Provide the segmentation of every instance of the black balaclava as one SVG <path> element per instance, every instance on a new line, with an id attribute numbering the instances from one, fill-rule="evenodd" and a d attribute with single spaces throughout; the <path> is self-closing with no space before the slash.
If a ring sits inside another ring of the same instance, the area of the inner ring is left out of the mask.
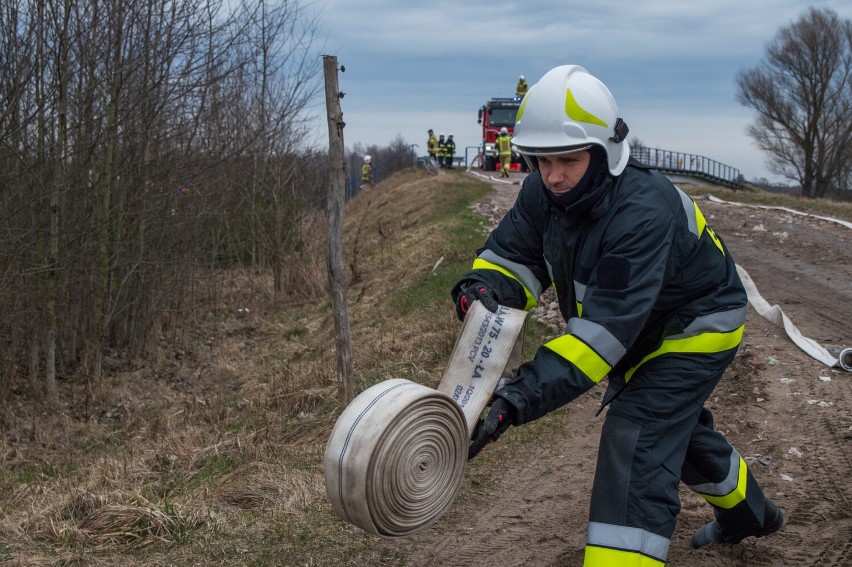
<path id="1" fill-rule="evenodd" d="M 595 144 L 588 151 L 590 155 L 590 161 L 587 170 L 576 186 L 566 193 L 557 195 L 548 190 L 549 196 L 554 204 L 564 207 L 569 206 L 577 202 L 593 187 L 600 182 L 603 176 L 599 176 L 603 168 L 607 166 L 607 157 L 606 152 L 603 147 Z"/>

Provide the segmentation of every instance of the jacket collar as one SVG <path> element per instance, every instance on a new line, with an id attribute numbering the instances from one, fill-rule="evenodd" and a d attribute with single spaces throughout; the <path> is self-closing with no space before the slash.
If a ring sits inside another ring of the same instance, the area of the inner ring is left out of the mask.
<path id="1" fill-rule="evenodd" d="M 572 219 L 578 220 L 582 217 L 600 218 L 609 209 L 613 199 L 614 189 L 619 179 L 606 173 L 577 201 L 567 206 L 561 206 L 555 203 L 552 196 L 540 178 L 540 172 L 537 172 L 541 189 L 544 193 L 551 207 L 561 212 Z"/>

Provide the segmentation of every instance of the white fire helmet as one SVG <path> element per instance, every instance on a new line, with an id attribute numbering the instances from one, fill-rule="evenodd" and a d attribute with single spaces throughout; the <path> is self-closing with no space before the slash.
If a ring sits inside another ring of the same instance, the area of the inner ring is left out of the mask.
<path id="1" fill-rule="evenodd" d="M 506 135 L 508 134 L 508 130 L 505 126 L 500 129 L 500 134 L 502 135 Z"/>
<path id="2" fill-rule="evenodd" d="M 538 169 L 536 156 L 561 154 L 588 149 L 593 144 L 601 145 L 606 152 L 608 169 L 612 175 L 620 175 L 626 166 L 630 153 L 626 138 L 628 131 L 626 123 L 619 117 L 616 102 L 607 87 L 583 68 L 575 65 L 563 65 L 550 70 L 535 84 L 530 88 L 518 111 L 512 142 L 517 152 L 521 153 L 533 171 Z"/>
<path id="3" fill-rule="evenodd" d="M 364 163 L 370 163 L 371 161 L 371 156 L 369 155 L 365 155 L 364 158 Z"/>

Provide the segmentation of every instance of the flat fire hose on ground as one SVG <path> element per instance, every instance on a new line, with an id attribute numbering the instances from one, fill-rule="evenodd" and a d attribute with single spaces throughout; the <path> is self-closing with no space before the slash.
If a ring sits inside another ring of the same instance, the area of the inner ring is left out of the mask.
<path id="1" fill-rule="evenodd" d="M 749 302 L 758 314 L 778 326 L 783 328 L 790 339 L 805 352 L 810 356 L 830 367 L 839 367 L 847 371 L 852 371 L 852 348 L 843 349 L 839 354 L 838 358 L 834 358 L 826 349 L 810 338 L 803 336 L 799 330 L 786 315 L 778 305 L 771 305 L 760 295 L 754 282 L 745 269 L 738 265 L 737 270 L 746 290 Z"/>
<path id="2" fill-rule="evenodd" d="M 465 319 L 448 364 L 437 390 L 400 378 L 384 381 L 365 390 L 348 405 L 337 420 L 327 444 L 324 457 L 324 470 L 327 493 L 336 513 L 343 519 L 368 532 L 390 538 L 410 535 L 426 527 L 443 515 L 455 499 L 465 471 L 470 434 L 502 376 L 513 373 L 520 363 L 521 333 L 527 312 L 502 306 L 493 314 L 476 301 Z"/>

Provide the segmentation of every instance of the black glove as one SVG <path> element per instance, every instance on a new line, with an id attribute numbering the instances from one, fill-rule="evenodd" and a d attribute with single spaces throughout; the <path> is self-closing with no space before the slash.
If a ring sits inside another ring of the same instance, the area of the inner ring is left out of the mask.
<path id="1" fill-rule="evenodd" d="M 484 284 L 480 282 L 471 282 L 461 286 L 460 291 L 455 298 L 456 306 L 456 312 L 459 320 L 463 321 L 474 301 L 478 300 L 491 312 L 497 312 L 499 305 L 492 290 Z"/>
<path id="2" fill-rule="evenodd" d="M 484 420 L 480 419 L 475 426 L 471 439 L 472 439 L 468 453 L 468 461 L 474 457 L 489 443 L 496 440 L 514 423 L 517 412 L 516 408 L 509 402 L 505 398 L 497 397 L 491 406 L 489 412 Z"/>

